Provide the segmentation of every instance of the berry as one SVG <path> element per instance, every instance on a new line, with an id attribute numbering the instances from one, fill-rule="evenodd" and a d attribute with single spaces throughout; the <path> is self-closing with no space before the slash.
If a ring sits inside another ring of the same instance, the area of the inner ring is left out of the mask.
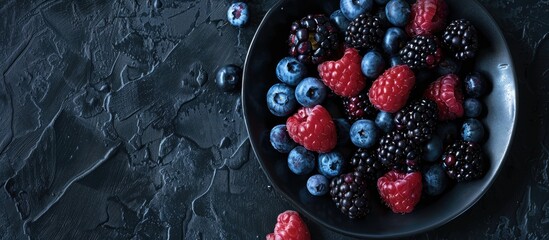
<path id="1" fill-rule="evenodd" d="M 346 18 L 342 11 L 338 9 L 339 10 L 334 11 L 330 16 L 330 18 L 338 27 L 340 31 L 341 32 L 345 32 L 347 28 L 350 23 L 350 20 Z"/>
<path id="2" fill-rule="evenodd" d="M 363 148 L 358 148 L 352 157 L 349 163 L 350 167 L 352 167 L 353 171 L 361 172 L 367 180 L 372 181 L 377 181 L 378 178 L 384 174 L 385 168 L 378 159 L 375 150 L 370 150 Z"/>
<path id="3" fill-rule="evenodd" d="M 394 67 L 400 65 L 404 65 L 404 64 L 401 59 L 400 56 L 396 55 L 398 56 L 394 56 L 390 58 L 390 67 Z"/>
<path id="4" fill-rule="evenodd" d="M 270 141 L 274 149 L 282 153 L 288 153 L 297 145 L 291 138 L 288 134 L 286 126 L 282 124 L 274 126 L 270 132 Z"/>
<path id="5" fill-rule="evenodd" d="M 268 234 L 266 237 L 267 240 L 309 240 L 311 239 L 309 231 L 306 224 L 302 220 L 297 212 L 288 210 L 278 215 L 276 224 L 273 233 Z"/>
<path id="6" fill-rule="evenodd" d="M 309 192 L 310 193 L 315 196 L 321 196 L 327 194 L 329 190 L 329 180 L 324 176 L 320 174 L 317 174 L 310 177 L 309 178 L 306 185 Z"/>
<path id="7" fill-rule="evenodd" d="M 458 138 L 459 134 L 459 130 L 457 124 L 454 122 L 442 122 L 438 125 L 437 130 L 437 134 L 442 140 L 444 144 L 448 144 L 454 141 Z"/>
<path id="8" fill-rule="evenodd" d="M 354 122 L 360 119 L 373 119 L 376 115 L 378 111 L 370 102 L 367 92 L 362 92 L 356 96 L 348 98 L 343 98 L 343 102 L 345 113 L 350 122 Z"/>
<path id="9" fill-rule="evenodd" d="M 461 63 L 450 57 L 444 57 L 440 62 L 436 69 L 436 73 L 437 72 L 439 76 L 450 74 L 458 74 L 461 68 Z"/>
<path id="10" fill-rule="evenodd" d="M 387 4 L 385 8 L 385 13 L 386 11 L 387 18 L 390 23 L 395 26 L 402 27 L 406 26 L 407 23 L 409 19 L 411 11 L 410 6 L 406 1 L 402 0 L 392 0 L 387 3 Z"/>
<path id="11" fill-rule="evenodd" d="M 407 33 L 411 36 L 422 35 L 430 35 L 440 30 L 442 30 L 445 25 L 446 18 L 448 13 L 448 8 L 445 0 L 419 0 L 412 5 L 410 20 L 407 25 L 406 28 Z"/>
<path id="12" fill-rule="evenodd" d="M 440 164 L 435 164 L 428 169 L 423 176 L 423 185 L 424 191 L 427 195 L 434 196 L 440 195 L 446 188 L 448 184 L 449 180 L 443 168 Z"/>
<path id="13" fill-rule="evenodd" d="M 296 99 L 302 106 L 307 107 L 311 107 L 319 104 L 323 102 L 327 94 L 326 86 L 318 79 L 309 77 L 302 80 L 297 86 L 295 90 Z"/>
<path id="14" fill-rule="evenodd" d="M 480 116 L 480 115 L 482 112 L 483 108 L 482 104 L 478 99 L 472 98 L 466 98 L 464 102 L 464 115 L 467 117 L 474 118 Z"/>
<path id="15" fill-rule="evenodd" d="M 376 126 L 384 132 L 387 133 L 393 130 L 394 126 L 394 122 L 393 121 L 394 119 L 393 114 L 386 112 L 380 111 L 377 116 L 375 120 L 375 122 Z"/>
<path id="16" fill-rule="evenodd" d="M 291 150 L 288 156 L 288 166 L 290 170 L 294 173 L 298 175 L 305 175 L 310 173 L 314 170 L 315 166 L 315 155 L 310 151 L 301 146 L 298 146 Z"/>
<path id="17" fill-rule="evenodd" d="M 413 72 L 407 65 L 399 65 L 388 69 L 379 77 L 374 81 L 369 91 L 369 98 L 371 103 L 379 110 L 387 112 L 394 113 L 401 109 L 405 105 L 411 91 L 415 83 L 415 77 Z"/>
<path id="18" fill-rule="evenodd" d="M 290 34 L 288 41 L 290 47 L 289 52 L 290 56 L 294 57 L 299 61 L 306 64 L 312 64 L 316 65 L 321 63 L 334 57 L 340 46 L 339 43 L 339 32 L 336 26 L 332 23 L 328 17 L 322 14 L 315 15 L 309 15 L 298 21 L 292 22 Z"/>
<path id="19" fill-rule="evenodd" d="M 446 28 L 443 34 L 442 39 L 444 44 L 454 55 L 455 59 L 462 60 L 471 59 L 475 57 L 478 46 L 477 32 L 475 28 L 468 20 L 463 19 L 459 19 L 451 22 Z"/>
<path id="20" fill-rule="evenodd" d="M 369 50 L 374 48 L 380 44 L 383 37 L 385 33 L 385 30 L 382 25 L 383 25 L 379 17 L 367 13 L 362 14 L 353 20 L 349 25 L 346 32 L 345 38 L 345 42 L 354 48 L 361 50 Z"/>
<path id="21" fill-rule="evenodd" d="M 358 147 L 363 148 L 369 148 L 375 145 L 378 138 L 378 132 L 376 126 L 374 122 L 370 120 L 359 120 L 352 124 L 350 131 L 350 137 L 353 144 Z"/>
<path id="22" fill-rule="evenodd" d="M 248 7 L 246 3 L 241 2 L 238 2 L 231 4 L 227 12 L 227 17 L 230 24 L 236 27 L 242 27 L 247 23 L 248 19 Z"/>
<path id="23" fill-rule="evenodd" d="M 340 152 L 333 151 L 335 152 L 323 153 L 319 154 L 318 161 L 318 169 L 321 174 L 329 178 L 335 177 L 336 176 L 342 173 L 343 169 L 344 161 L 344 159 Z"/>
<path id="24" fill-rule="evenodd" d="M 408 174 L 398 172 L 393 170 L 378 179 L 377 183 L 377 187 L 381 197 L 385 204 L 395 213 L 399 213 L 403 214 L 412 212 L 414 208 L 421 198 L 422 188 L 422 177 L 419 172 L 407 173 Z"/>
<path id="25" fill-rule="evenodd" d="M 465 120 L 462 126 L 462 138 L 464 141 L 471 142 L 475 142 L 477 143 L 482 141 L 484 137 L 484 129 L 483 125 L 479 120 L 472 118 Z"/>
<path id="26" fill-rule="evenodd" d="M 366 86 L 366 80 L 361 72 L 361 58 L 357 50 L 350 48 L 345 50 L 344 56 L 340 59 L 336 61 L 328 61 L 323 63 L 318 66 L 318 70 L 319 74 L 326 86 L 327 86 L 336 94 L 340 96 L 349 97 L 355 96 L 363 90 Z"/>
<path id="27" fill-rule="evenodd" d="M 422 99 L 413 102 L 401 110 L 396 113 L 394 121 L 397 129 L 405 133 L 406 137 L 414 140 L 420 143 L 424 142 L 430 139 L 432 134 L 435 130 L 438 118 L 438 109 L 436 103 L 427 99 Z"/>
<path id="28" fill-rule="evenodd" d="M 343 14 L 343 15 L 347 17 L 347 19 L 352 20 L 356 19 L 360 15 L 371 10 L 373 6 L 373 0 L 340 0 L 340 8 Z"/>
<path id="29" fill-rule="evenodd" d="M 453 74 L 449 74 L 440 77 L 429 85 L 424 94 L 425 97 L 436 102 L 438 107 L 439 116 L 439 120 L 451 120 L 462 117 L 464 112 L 463 105 L 463 95 L 461 91 L 461 84 L 457 75 Z"/>
<path id="30" fill-rule="evenodd" d="M 295 96 L 294 89 L 287 85 L 283 83 L 279 83 L 272 85 L 267 94 L 267 103 L 268 107 L 273 115 L 281 117 L 286 116 L 290 114 L 295 110 L 297 106 L 297 102 Z"/>
<path id="31" fill-rule="evenodd" d="M 345 119 L 341 118 L 335 118 L 334 121 L 336 127 L 337 133 L 337 146 L 345 146 L 350 139 L 350 135 L 349 134 L 351 126 Z"/>
<path id="32" fill-rule="evenodd" d="M 310 151 L 321 152 L 329 152 L 337 145 L 337 134 L 335 125 L 328 111 L 320 105 L 317 105 L 312 108 L 300 108 L 297 113 L 288 118 L 286 124 L 290 137 L 297 143 L 303 146 Z"/>
<path id="33" fill-rule="evenodd" d="M 387 29 L 382 42 L 382 47 L 386 53 L 390 55 L 394 55 L 398 53 L 401 48 L 405 46 L 407 37 L 406 33 L 400 28 L 396 27 L 392 27 L 388 29 Z M 398 65 L 400 64 L 395 64 Z"/>
<path id="34" fill-rule="evenodd" d="M 291 86 L 297 86 L 302 79 L 304 78 L 307 72 L 305 65 L 294 58 L 290 57 L 284 57 L 277 65 L 276 70 L 276 74 L 279 80 Z"/>
<path id="35" fill-rule="evenodd" d="M 382 55 L 378 52 L 374 50 L 364 54 L 366 55 L 362 58 L 361 67 L 362 72 L 366 77 L 374 79 L 376 78 L 383 72 L 385 64 Z"/>
<path id="36" fill-rule="evenodd" d="M 409 41 L 400 51 L 400 56 L 403 62 L 409 66 L 413 69 L 423 69 L 432 68 L 436 66 L 440 61 L 442 57 L 442 51 L 438 45 L 436 38 L 432 36 L 416 36 Z"/>
<path id="37" fill-rule="evenodd" d="M 439 161 L 443 151 L 443 142 L 441 138 L 437 135 L 433 135 L 431 139 L 427 141 L 423 148 L 423 160 L 430 162 L 434 162 Z"/>
<path id="38" fill-rule="evenodd" d="M 235 90 L 241 81 L 242 75 L 242 69 L 239 67 L 235 65 L 229 64 L 231 65 L 226 65 L 222 67 L 217 71 L 216 78 L 216 83 L 218 87 L 222 90 L 226 92 L 229 92 Z"/>
<path id="39" fill-rule="evenodd" d="M 407 138 L 406 138 L 404 134 L 398 131 L 393 131 L 381 137 L 377 151 L 378 157 L 380 162 L 389 169 L 394 169 L 405 172 L 409 171 L 413 171 L 417 169 L 417 164 L 421 156 L 421 149 L 419 145 L 415 142 Z"/>
<path id="40" fill-rule="evenodd" d="M 462 182 L 469 181 L 480 178 L 484 175 L 485 164 L 482 151 L 479 144 L 458 140 L 448 147 L 444 153 L 442 158 L 443 160 L 443 167 L 450 178 Z"/>
<path id="41" fill-rule="evenodd" d="M 467 75 L 464 79 L 465 89 L 465 93 L 467 97 L 476 98 L 478 98 L 482 96 L 487 93 L 488 84 L 483 75 L 478 72 L 472 72 Z"/>
<path id="42" fill-rule="evenodd" d="M 353 172 L 344 174 L 332 179 L 330 185 L 330 196 L 342 213 L 346 215 L 351 219 L 359 219 L 365 217 L 369 211 L 369 206 L 366 182 L 364 176 L 359 172 Z"/>

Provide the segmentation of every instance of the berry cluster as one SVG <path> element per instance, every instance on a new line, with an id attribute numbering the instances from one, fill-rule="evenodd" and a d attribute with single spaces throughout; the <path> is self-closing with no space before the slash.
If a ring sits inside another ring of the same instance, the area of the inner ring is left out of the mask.
<path id="1" fill-rule="evenodd" d="M 444 0 L 419 0 L 411 5 L 404 0 L 377 1 L 369 0 L 361 1 L 341 0 L 340 8 L 329 17 L 322 14 L 308 15 L 289 26 L 289 56 L 281 59 L 276 68 L 276 75 L 280 81 L 272 86 L 267 93 L 267 106 L 273 115 L 284 118 L 286 122 L 273 127 L 269 138 L 274 149 L 287 155 L 288 169 L 295 174 L 310 176 L 304 185 L 313 196 L 329 195 L 341 212 L 352 219 L 367 217 L 374 196 L 378 196 L 394 213 L 411 213 L 425 195 L 433 198 L 443 193 L 454 183 L 471 181 L 482 177 L 489 167 L 482 151 L 484 136 L 482 97 L 488 93 L 488 83 L 479 72 L 461 67 L 475 64 L 462 64 L 474 59 L 479 45 L 475 27 L 466 19 L 448 20 L 448 8 Z"/>

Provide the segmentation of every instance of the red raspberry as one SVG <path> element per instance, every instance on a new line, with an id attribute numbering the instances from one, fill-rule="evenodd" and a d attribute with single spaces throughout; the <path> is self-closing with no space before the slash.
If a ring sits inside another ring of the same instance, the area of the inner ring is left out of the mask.
<path id="1" fill-rule="evenodd" d="M 382 111 L 393 113 L 398 111 L 404 106 L 415 83 L 415 76 L 412 70 L 406 65 L 398 65 L 388 69 L 379 77 L 374 81 L 369 91 L 369 98 L 371 103 L 377 108 Z"/>
<path id="2" fill-rule="evenodd" d="M 453 74 L 447 74 L 449 75 L 442 76 L 438 79 L 430 84 L 426 90 L 424 94 L 425 97 L 436 102 L 439 110 L 439 120 L 451 120 L 462 117 L 464 113 L 463 104 L 463 100 L 464 98 L 461 89 L 461 83 L 457 75 Z"/>
<path id="3" fill-rule="evenodd" d="M 286 125 L 290 137 L 297 143 L 311 151 L 321 152 L 329 152 L 336 146 L 337 140 L 337 135 L 336 128 L 331 116 L 327 110 L 319 104 L 312 108 L 300 108 L 297 113 L 287 119 Z"/>
<path id="4" fill-rule="evenodd" d="M 412 5 L 411 12 L 410 20 L 406 28 L 407 33 L 411 36 L 422 35 L 430 35 L 444 28 L 448 10 L 445 0 L 419 0 L 414 4 Z"/>
<path id="5" fill-rule="evenodd" d="M 277 220 L 275 227 L 274 232 L 267 235 L 266 238 L 268 240 L 311 240 L 310 234 L 306 225 L 302 220 L 297 212 L 289 210 L 278 215 Z"/>
<path id="6" fill-rule="evenodd" d="M 323 63 L 318 66 L 318 72 L 324 83 L 337 95 L 345 97 L 352 97 L 358 95 L 366 86 L 366 80 L 361 71 L 361 57 L 356 49 L 349 48 L 346 49 L 343 57 L 336 61 L 328 61 Z"/>
<path id="7" fill-rule="evenodd" d="M 393 170 L 378 179 L 377 184 L 378 190 L 382 199 L 394 213 L 408 213 L 412 212 L 416 204 L 420 201 L 422 190 L 422 177 L 419 172 L 407 173 L 400 173 L 395 170 Z"/>

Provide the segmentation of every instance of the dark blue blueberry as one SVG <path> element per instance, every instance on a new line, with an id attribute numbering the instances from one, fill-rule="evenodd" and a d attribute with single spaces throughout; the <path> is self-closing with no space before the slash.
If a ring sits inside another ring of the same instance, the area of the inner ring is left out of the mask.
<path id="1" fill-rule="evenodd" d="M 438 136 L 437 135 L 433 135 L 429 141 L 424 145 L 423 154 L 423 159 L 426 161 L 430 162 L 434 162 L 438 160 L 440 160 L 443 150 L 443 143 L 442 139 Z"/>
<path id="2" fill-rule="evenodd" d="M 473 142 L 477 142 L 477 143 L 482 141 L 484 136 L 484 126 L 479 120 L 472 118 L 465 120 L 462 126 L 462 137 L 464 141 Z"/>
<path id="3" fill-rule="evenodd" d="M 371 10 L 373 6 L 373 0 L 341 0 L 340 3 L 340 8 L 345 17 L 351 21 L 358 17 L 361 14 L 367 12 Z"/>
<path id="4" fill-rule="evenodd" d="M 335 118 L 334 121 L 336 127 L 337 133 L 337 145 L 339 146 L 343 146 L 347 144 L 350 138 L 349 134 L 351 126 L 345 119 L 341 118 Z"/>
<path id="5" fill-rule="evenodd" d="M 331 178 L 337 176 L 341 174 L 343 170 L 344 159 L 341 153 L 334 151 L 335 152 L 323 153 L 319 154 L 318 161 L 318 168 L 319 172 L 328 178 Z"/>
<path id="6" fill-rule="evenodd" d="M 459 135 L 459 130 L 457 124 L 454 122 L 443 122 L 439 124 L 437 128 L 437 134 L 443 141 L 443 143 L 447 144 L 456 140 Z"/>
<path id="7" fill-rule="evenodd" d="M 305 77 L 306 73 L 307 73 L 305 65 L 294 58 L 290 57 L 286 57 L 278 62 L 276 70 L 276 74 L 279 80 L 291 86 L 297 86 L 301 80 Z"/>
<path id="8" fill-rule="evenodd" d="M 404 64 L 401 59 L 400 56 L 396 55 L 390 58 L 390 66 L 393 67 L 398 65 L 402 65 Z"/>
<path id="9" fill-rule="evenodd" d="M 297 86 L 295 90 L 296 99 L 302 106 L 307 107 L 312 107 L 319 104 L 324 101 L 327 94 L 327 89 L 325 85 L 318 78 L 309 77 L 302 80 Z"/>
<path id="10" fill-rule="evenodd" d="M 436 69 L 437 72 L 440 76 L 450 74 L 458 74 L 461 68 L 461 63 L 458 61 L 450 57 L 444 57 L 439 64 Z"/>
<path id="11" fill-rule="evenodd" d="M 487 89 L 487 83 L 484 77 L 478 72 L 473 72 L 469 74 L 464 78 L 465 90 L 465 92 L 467 97 L 476 98 L 478 98 L 482 96 L 486 93 Z"/>
<path id="12" fill-rule="evenodd" d="M 362 73 L 367 77 L 373 79 L 377 78 L 383 71 L 385 65 L 383 57 L 380 53 L 374 50 L 369 52 L 365 54 L 362 60 L 361 65 Z"/>
<path id="13" fill-rule="evenodd" d="M 282 153 L 289 153 L 293 148 L 297 146 L 297 144 L 292 140 L 287 131 L 286 125 L 282 124 L 274 126 L 270 133 L 270 141 L 273 147 L 273 148 Z"/>
<path id="14" fill-rule="evenodd" d="M 295 97 L 294 89 L 287 85 L 283 83 L 277 83 L 272 86 L 269 90 L 267 94 L 267 106 L 273 115 L 281 117 L 290 115 L 296 108 L 298 104 Z"/>
<path id="15" fill-rule="evenodd" d="M 405 31 L 400 28 L 396 27 L 392 27 L 388 29 L 387 29 L 382 42 L 382 46 L 384 50 L 387 54 L 392 55 L 398 54 L 398 53 L 402 47 L 406 44 L 407 35 L 406 35 Z"/>
<path id="16" fill-rule="evenodd" d="M 307 189 L 312 195 L 317 196 L 321 196 L 327 194 L 329 190 L 329 182 L 327 178 L 323 175 L 319 174 L 318 174 L 311 176 L 307 181 Z"/>
<path id="17" fill-rule="evenodd" d="M 391 131 L 394 127 L 394 119 L 393 114 L 387 112 L 381 111 L 377 114 L 375 121 L 376 126 L 384 132 L 387 133 Z"/>
<path id="18" fill-rule="evenodd" d="M 464 113 L 466 117 L 475 118 L 481 115 L 483 108 L 482 104 L 478 99 L 472 98 L 466 98 L 464 102 Z"/>
<path id="19" fill-rule="evenodd" d="M 349 19 L 348 19 L 343 15 L 342 11 L 338 9 L 331 14 L 330 19 L 337 25 L 341 32 L 345 32 L 346 31 L 348 26 L 350 23 Z"/>
<path id="20" fill-rule="evenodd" d="M 425 173 L 423 178 L 424 186 L 424 190 L 426 194 L 432 196 L 436 196 L 442 193 L 446 188 L 448 186 L 449 180 L 441 164 L 435 164 L 430 167 Z"/>
<path id="21" fill-rule="evenodd" d="M 230 24 L 237 27 L 241 27 L 245 25 L 247 23 L 248 19 L 248 7 L 246 3 L 241 2 L 237 2 L 232 4 L 231 5 L 227 12 L 227 17 Z"/>
<path id="22" fill-rule="evenodd" d="M 375 0 L 375 2 L 379 5 L 384 5 L 388 3 L 390 1 L 388 0 Z"/>
<path id="23" fill-rule="evenodd" d="M 387 3 L 385 10 L 387 16 L 387 20 L 392 24 L 399 27 L 404 27 L 407 23 L 409 19 L 411 11 L 410 5 L 405 1 L 403 0 L 392 0 Z"/>
<path id="24" fill-rule="evenodd" d="M 359 120 L 354 123 L 351 127 L 350 132 L 350 136 L 351 140 L 355 146 L 362 148 L 368 148 L 374 146 L 378 138 L 378 132 L 376 126 L 374 122 L 370 120 L 366 120 L 362 119 L 364 120 Z"/>
<path id="25" fill-rule="evenodd" d="M 230 64 L 232 65 L 226 65 L 218 69 L 216 76 L 216 83 L 219 88 L 226 92 L 232 91 L 235 90 L 241 81 L 242 74 L 242 70 L 240 67 Z"/>
<path id="26" fill-rule="evenodd" d="M 291 150 L 288 156 L 288 166 L 290 170 L 294 173 L 298 175 L 305 175 L 310 173 L 314 170 L 315 166 L 315 157 L 314 153 L 308 150 L 301 146 L 298 146 Z"/>

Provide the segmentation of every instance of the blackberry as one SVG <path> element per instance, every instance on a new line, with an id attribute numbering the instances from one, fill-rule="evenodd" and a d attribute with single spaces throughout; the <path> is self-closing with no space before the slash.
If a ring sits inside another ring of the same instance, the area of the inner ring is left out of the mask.
<path id="1" fill-rule="evenodd" d="M 464 60 L 474 58 L 476 54 L 478 47 L 478 43 L 477 32 L 475 28 L 468 20 L 463 19 L 459 19 L 451 22 L 446 28 L 442 36 L 443 44 L 453 53 L 455 58 L 459 60 Z"/>
<path id="2" fill-rule="evenodd" d="M 395 169 L 402 172 L 411 172 L 419 169 L 419 160 L 422 154 L 420 145 L 416 142 L 407 138 L 403 132 L 395 130 L 381 137 L 377 151 L 379 161 L 386 167 L 389 169 Z"/>
<path id="3" fill-rule="evenodd" d="M 373 119 L 377 116 L 378 111 L 371 103 L 369 99 L 367 91 L 365 91 L 356 96 L 348 98 L 343 98 L 343 102 L 345 113 L 350 122 L 353 122 L 360 119 Z"/>
<path id="4" fill-rule="evenodd" d="M 404 132 L 407 138 L 411 139 L 420 143 L 422 143 L 430 139 L 436 127 L 438 118 L 438 109 L 437 105 L 434 101 L 426 99 L 422 99 L 413 102 L 395 114 L 395 125 L 397 129 Z"/>
<path id="5" fill-rule="evenodd" d="M 352 21 L 347 28 L 345 38 L 345 42 L 355 48 L 359 50 L 365 50 L 372 49 L 379 45 L 384 36 L 385 32 L 382 21 L 378 16 L 374 16 L 370 14 L 366 13 L 361 15 Z"/>
<path id="6" fill-rule="evenodd" d="M 485 172 L 485 164 L 481 147 L 477 144 L 472 142 L 467 142 L 462 140 L 458 140 L 448 147 L 442 156 L 443 160 L 443 166 L 446 172 L 449 177 L 458 181 L 459 182 L 463 182 L 477 179 L 483 176 Z"/>
<path id="7" fill-rule="evenodd" d="M 351 219 L 357 219 L 362 218 L 368 214 L 369 208 L 368 196 L 365 179 L 362 173 L 354 171 L 350 173 L 342 174 L 332 179 L 330 185 L 330 194 L 332 199 L 343 214 L 347 215 Z"/>
<path id="8" fill-rule="evenodd" d="M 291 33 L 288 40 L 290 48 L 289 54 L 305 64 L 312 64 L 316 65 L 333 58 L 339 48 L 339 35 L 338 28 L 332 23 L 328 17 L 322 14 L 318 14 L 316 15 L 309 15 L 299 21 L 293 22 L 291 26 Z"/>
<path id="9" fill-rule="evenodd" d="M 374 151 L 363 148 L 358 148 L 351 159 L 349 164 L 353 169 L 353 171 L 357 171 L 363 173 L 366 179 L 372 182 L 376 181 L 380 177 L 384 174 L 384 167 L 378 159 L 376 154 L 374 149 Z"/>
<path id="10" fill-rule="evenodd" d="M 423 69 L 432 68 L 436 66 L 440 61 L 442 56 L 442 52 L 439 46 L 435 37 L 429 36 L 420 35 L 411 39 L 399 52 L 402 62 L 408 66 L 413 69 Z"/>

